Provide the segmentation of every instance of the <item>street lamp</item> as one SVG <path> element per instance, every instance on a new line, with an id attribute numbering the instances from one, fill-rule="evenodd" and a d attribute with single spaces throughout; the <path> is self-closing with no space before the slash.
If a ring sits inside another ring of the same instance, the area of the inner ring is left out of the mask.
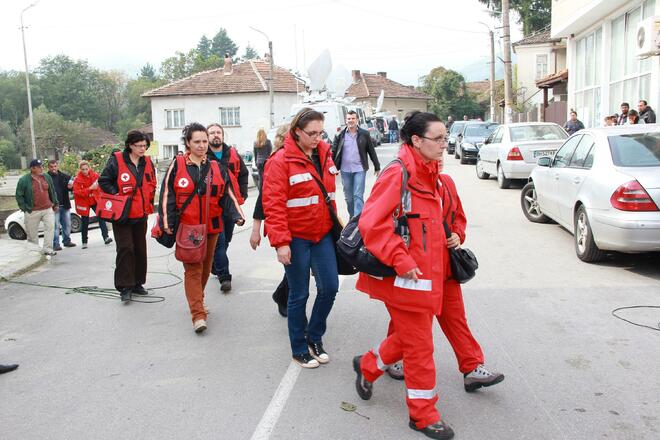
<path id="1" fill-rule="evenodd" d="M 273 53 L 272 42 L 268 36 L 262 31 L 250 26 L 251 29 L 261 34 L 266 38 L 268 42 L 270 63 L 269 93 L 269 106 L 270 128 L 274 128 L 274 115 L 273 111 L 274 101 L 274 92 L 273 88 L 274 74 L 274 68 Z"/>
<path id="2" fill-rule="evenodd" d="M 494 31 L 486 24 L 482 22 L 477 22 L 483 25 L 487 28 L 489 32 L 490 44 L 491 48 L 490 75 L 490 121 L 495 123 L 495 59 L 494 36 Z"/>
<path id="3" fill-rule="evenodd" d="M 38 4 L 40 0 L 38 0 L 31 4 L 21 11 L 20 17 L 23 48 L 24 55 L 26 84 L 29 116 L 29 121 L 31 138 L 33 159 L 37 159 L 34 125 L 32 106 L 30 85 L 29 78 L 29 71 L 28 66 L 24 31 L 23 16 L 24 12 Z"/>

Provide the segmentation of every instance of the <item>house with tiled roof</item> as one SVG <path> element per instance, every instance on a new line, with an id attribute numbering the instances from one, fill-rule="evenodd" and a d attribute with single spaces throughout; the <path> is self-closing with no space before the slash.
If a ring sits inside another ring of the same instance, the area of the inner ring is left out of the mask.
<path id="1" fill-rule="evenodd" d="M 379 72 L 375 74 L 361 73 L 360 70 L 353 70 L 352 73 L 353 82 L 346 92 L 344 96 L 356 98 L 354 102 L 364 105 L 367 108 L 375 108 L 379 97 L 382 91 L 384 91 L 384 101 L 381 110 L 389 112 L 391 115 L 395 115 L 401 120 L 406 113 L 415 110 L 424 111 L 428 111 L 428 103 L 431 98 L 430 96 L 418 90 L 413 86 L 407 86 L 394 81 L 388 78 L 386 72 Z"/>
<path id="2" fill-rule="evenodd" d="M 261 60 L 251 60 L 236 64 L 228 63 L 222 68 L 201 72 L 147 92 L 141 96 L 151 100 L 153 137 L 158 149 L 158 157 L 164 159 L 173 157 L 177 152 L 185 150 L 181 139 L 181 130 L 189 122 L 199 122 L 205 125 L 218 121 L 224 128 L 226 142 L 237 147 L 240 153 L 251 149 L 259 127 L 269 129 L 269 63 Z M 289 116 L 291 106 L 300 101 L 298 93 L 304 91 L 305 85 L 286 69 L 275 66 L 273 77 L 274 101 L 273 110 L 275 123 Z"/>

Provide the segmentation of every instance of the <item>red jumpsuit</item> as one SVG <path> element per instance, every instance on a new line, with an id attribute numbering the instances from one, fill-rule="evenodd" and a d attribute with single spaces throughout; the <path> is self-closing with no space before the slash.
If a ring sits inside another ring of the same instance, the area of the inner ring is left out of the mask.
<path id="1" fill-rule="evenodd" d="M 361 273 L 356 286 L 358 290 L 368 293 L 373 298 L 384 302 L 392 319 L 394 330 L 380 345 L 362 356 L 361 369 L 366 380 L 373 382 L 392 364 L 403 358 L 405 371 L 406 397 L 410 417 L 420 429 L 437 422 L 442 418 L 434 406 L 438 398 L 435 390 L 436 374 L 433 356 L 434 347 L 432 332 L 433 317 L 441 313 L 445 275 L 446 240 L 442 220 L 442 198 L 438 175 L 438 164 L 434 161 L 426 163 L 412 147 L 404 144 L 398 155 L 409 174 L 408 186 L 411 196 L 411 208 L 408 212 L 410 235 L 410 243 L 407 247 L 402 238 L 394 233 L 392 215 L 400 203 L 400 192 L 402 177 L 401 167 L 397 165 L 389 166 L 378 179 L 362 212 L 359 225 L 366 247 L 382 262 L 394 268 L 398 276 L 380 279 Z M 400 277 L 416 267 L 422 272 L 417 282 Z"/>

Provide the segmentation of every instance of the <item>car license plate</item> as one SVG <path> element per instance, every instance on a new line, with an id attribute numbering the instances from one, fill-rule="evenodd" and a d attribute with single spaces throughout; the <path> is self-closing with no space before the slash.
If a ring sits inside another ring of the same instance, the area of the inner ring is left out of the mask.
<path id="1" fill-rule="evenodd" d="M 538 150 L 533 152 L 535 153 L 533 154 L 534 158 L 545 157 L 551 157 L 554 155 L 555 151 L 556 150 Z"/>

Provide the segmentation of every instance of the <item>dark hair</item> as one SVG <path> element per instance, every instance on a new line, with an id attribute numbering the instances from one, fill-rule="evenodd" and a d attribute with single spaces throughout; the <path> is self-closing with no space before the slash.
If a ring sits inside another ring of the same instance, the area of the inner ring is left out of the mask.
<path id="1" fill-rule="evenodd" d="M 130 151 L 130 145 L 137 143 L 137 142 L 146 141 L 147 149 L 148 149 L 150 145 L 150 141 L 147 135 L 143 132 L 139 130 L 132 130 L 127 133 L 127 136 L 125 142 L 125 151 Z"/>
<path id="2" fill-rule="evenodd" d="M 218 123 L 211 123 L 206 127 L 207 131 L 211 129 L 210 128 L 215 126 L 220 128 L 222 132 L 222 133 L 224 137 L 224 128 Z"/>
<path id="3" fill-rule="evenodd" d="M 649 105 L 648 104 L 646 100 L 640 100 L 639 103 L 644 103 L 645 106 Z"/>
<path id="4" fill-rule="evenodd" d="M 58 161 L 55 159 L 50 159 L 48 162 L 49 165 L 58 164 Z"/>
<path id="5" fill-rule="evenodd" d="M 356 112 L 353 110 L 349 110 L 347 113 L 347 115 L 356 115 L 357 117 L 357 112 Z"/>
<path id="6" fill-rule="evenodd" d="M 201 124 L 196 122 L 192 122 L 184 127 L 182 131 L 182 140 L 186 149 L 189 142 L 192 138 L 193 132 L 205 132 L 208 137 L 208 132 L 206 127 Z"/>
<path id="7" fill-rule="evenodd" d="M 428 125 L 432 122 L 438 122 L 442 123 L 438 116 L 432 113 L 416 111 L 407 114 L 404 119 L 404 124 L 400 131 L 401 138 L 407 145 L 412 145 L 412 137 L 416 135 L 421 137 L 425 135 Z"/>
<path id="8" fill-rule="evenodd" d="M 629 110 L 627 117 L 633 116 L 638 118 L 639 117 L 639 113 L 636 110 L 633 109 Z"/>
<path id="9" fill-rule="evenodd" d="M 626 106 L 626 107 L 630 108 L 630 107 L 629 103 L 625 102 L 624 102 L 622 103 L 621 103 L 620 107 Z"/>
<path id="10" fill-rule="evenodd" d="M 574 110 L 572 110 L 568 113 L 571 114 L 575 114 L 577 117 L 577 112 Z"/>
<path id="11" fill-rule="evenodd" d="M 289 132 L 292 138 L 296 141 L 298 141 L 298 137 L 294 130 L 299 129 L 303 130 L 309 122 L 314 121 L 324 121 L 324 115 L 321 113 L 309 107 L 303 108 L 296 114 L 291 122 Z"/>

